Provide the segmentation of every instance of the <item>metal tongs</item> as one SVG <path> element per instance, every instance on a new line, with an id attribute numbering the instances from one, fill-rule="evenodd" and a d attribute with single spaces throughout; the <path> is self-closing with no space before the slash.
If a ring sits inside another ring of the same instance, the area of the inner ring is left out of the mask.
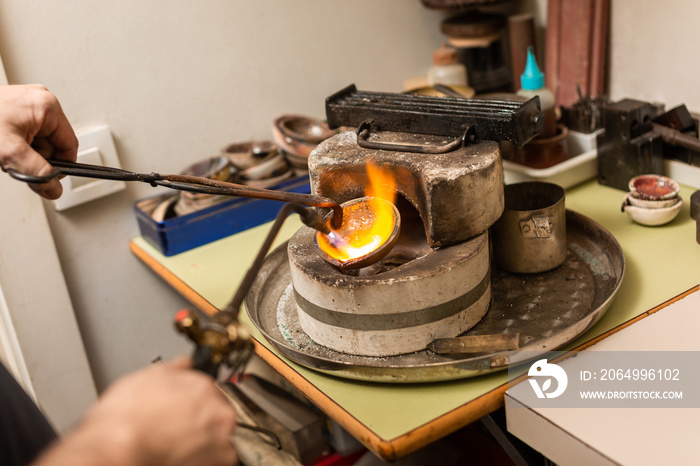
<path id="1" fill-rule="evenodd" d="M 332 230 L 319 212 L 303 206 L 308 206 L 332 209 L 331 227 L 342 224 L 342 207 L 328 198 L 309 194 L 295 193 L 257 188 L 201 177 L 186 175 L 163 175 L 156 173 L 142 174 L 116 168 L 50 159 L 48 161 L 53 168 L 49 174 L 41 176 L 23 174 L 13 169 L 7 170 L 11 177 L 24 182 L 42 184 L 65 175 L 123 181 L 139 181 L 178 190 L 209 194 L 244 197 L 285 202 L 254 261 L 232 299 L 226 308 L 209 319 L 201 320 L 195 312 L 185 309 L 176 314 L 175 323 L 178 330 L 194 341 L 193 364 L 195 368 L 216 378 L 222 365 L 227 366 L 234 375 L 242 370 L 253 353 L 253 341 L 249 333 L 240 322 L 238 315 L 243 301 L 255 279 L 284 221 L 290 213 L 297 212 L 305 225 L 327 234 Z"/>
<path id="2" fill-rule="evenodd" d="M 342 222 L 342 209 L 339 204 L 328 198 L 316 195 L 273 190 L 258 188 L 207 178 L 188 175 L 170 174 L 164 175 L 154 172 L 148 174 L 142 173 L 137 173 L 117 168 L 51 159 L 48 159 L 49 164 L 54 168 L 46 175 L 26 175 L 11 169 L 7 172 L 14 178 L 24 182 L 42 184 L 66 175 L 120 181 L 138 181 L 147 183 L 153 186 L 162 186 L 173 189 L 198 193 L 281 201 L 322 208 L 328 208 L 333 210 L 333 216 L 330 223 L 333 228 L 339 228 Z"/>

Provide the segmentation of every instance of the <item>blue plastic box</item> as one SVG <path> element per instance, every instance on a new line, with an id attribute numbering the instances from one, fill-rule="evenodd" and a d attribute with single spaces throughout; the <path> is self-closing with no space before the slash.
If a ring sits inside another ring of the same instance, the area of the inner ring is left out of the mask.
<path id="1" fill-rule="evenodd" d="M 142 236 L 165 256 L 171 256 L 217 240 L 273 220 L 284 203 L 278 201 L 253 199 L 234 197 L 199 211 L 182 216 L 170 218 L 160 222 L 155 221 L 144 209 L 152 208 L 168 195 L 161 195 L 137 201 L 134 206 L 137 221 Z M 285 181 L 272 189 L 301 193 L 310 193 L 310 183 L 308 174 Z"/>

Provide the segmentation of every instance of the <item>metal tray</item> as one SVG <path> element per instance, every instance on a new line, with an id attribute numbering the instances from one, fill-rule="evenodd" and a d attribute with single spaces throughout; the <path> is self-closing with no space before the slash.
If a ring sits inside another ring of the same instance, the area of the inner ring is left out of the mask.
<path id="1" fill-rule="evenodd" d="M 404 355 L 384 357 L 366 357 L 340 353 L 314 343 L 299 326 L 292 288 L 286 243 L 275 250 L 268 256 L 246 299 L 246 309 L 251 320 L 273 347 L 290 359 L 306 367 L 340 377 L 377 382 L 411 383 L 450 380 L 475 376 L 507 368 L 509 364 L 518 364 L 563 346 L 589 329 L 608 309 L 623 279 L 625 262 L 621 247 L 613 236 L 599 224 L 580 214 L 566 210 L 568 254 L 564 264 L 552 271 L 529 275 L 508 273 L 492 265 L 491 279 L 492 297 L 490 308 L 482 320 L 464 335 L 520 333 L 521 349 L 517 351 L 443 356 L 426 350 Z"/>

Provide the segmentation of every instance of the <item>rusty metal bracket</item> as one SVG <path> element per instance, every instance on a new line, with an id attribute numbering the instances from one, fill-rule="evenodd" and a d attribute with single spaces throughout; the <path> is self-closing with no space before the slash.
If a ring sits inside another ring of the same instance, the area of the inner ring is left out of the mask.
<path id="1" fill-rule="evenodd" d="M 524 238 L 546 238 L 550 237 L 551 233 L 550 223 L 553 219 L 553 217 L 541 216 L 534 216 L 526 220 L 520 222 L 521 233 Z"/>

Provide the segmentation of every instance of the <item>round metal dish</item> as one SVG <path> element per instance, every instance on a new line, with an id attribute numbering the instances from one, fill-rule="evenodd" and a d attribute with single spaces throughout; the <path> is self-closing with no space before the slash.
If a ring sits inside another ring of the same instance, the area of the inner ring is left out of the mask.
<path id="1" fill-rule="evenodd" d="M 341 204 L 343 211 L 343 217 L 341 226 L 333 232 L 337 236 L 332 239 L 320 231 L 315 233 L 315 243 L 322 258 L 331 264 L 343 270 L 356 269 L 368 266 L 377 262 L 386 256 L 391 250 L 398 240 L 401 224 L 399 211 L 395 205 L 388 201 L 381 198 L 362 197 Z M 371 237 L 371 230 L 376 220 L 376 215 L 372 209 L 372 202 L 382 204 L 384 209 L 390 212 L 393 226 L 387 238 L 374 249 L 361 255 L 341 260 L 327 253 L 323 246 L 336 254 L 340 251 L 335 241 L 342 240 L 347 245 L 352 245 L 353 234 L 363 234 L 367 237 Z M 330 228 L 330 214 L 323 222 Z"/>
<path id="2" fill-rule="evenodd" d="M 336 376 L 367 381 L 412 383 L 448 380 L 470 377 L 507 368 L 509 364 L 519 364 L 542 353 L 560 348 L 590 328 L 607 310 L 622 281 L 625 265 L 623 253 L 616 239 L 603 227 L 585 216 L 567 210 L 567 259 L 560 267 L 548 272 L 537 274 L 513 274 L 499 269 L 493 264 L 491 273 L 492 303 L 484 318 L 464 335 L 519 333 L 521 352 L 502 352 L 444 356 L 426 350 L 404 355 L 384 357 L 355 356 L 337 352 L 317 344 L 304 333 L 298 322 L 285 243 L 270 254 L 246 299 L 246 307 L 250 319 L 275 349 L 292 360 L 307 367 Z"/>

